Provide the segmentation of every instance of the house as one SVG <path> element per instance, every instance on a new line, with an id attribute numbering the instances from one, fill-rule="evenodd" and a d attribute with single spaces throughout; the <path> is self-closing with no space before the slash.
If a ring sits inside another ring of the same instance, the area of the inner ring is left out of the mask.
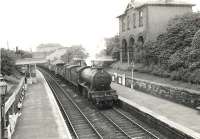
<path id="1" fill-rule="evenodd" d="M 157 36 L 166 31 L 168 22 L 173 18 L 176 16 L 182 15 L 187 13 L 191 13 L 193 4 L 189 3 L 188 0 L 132 0 L 127 6 L 124 13 L 118 16 L 119 22 L 119 27 L 120 49 L 120 61 L 122 62 L 126 62 L 130 63 L 132 62 L 134 57 L 133 54 L 134 49 L 136 42 L 138 46 L 143 46 L 144 42 L 149 41 L 156 40 Z"/>

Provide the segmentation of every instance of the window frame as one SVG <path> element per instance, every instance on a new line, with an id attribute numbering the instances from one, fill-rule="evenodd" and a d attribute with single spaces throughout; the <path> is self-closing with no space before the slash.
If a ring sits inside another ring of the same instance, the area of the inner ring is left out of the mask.
<path id="1" fill-rule="evenodd" d="M 134 28 L 138 27 L 136 25 L 136 13 L 133 13 L 133 28 Z"/>
<path id="2" fill-rule="evenodd" d="M 143 26 L 143 22 L 144 16 L 143 18 L 144 14 L 143 10 L 139 10 L 139 27 L 142 27 Z"/>
<path id="3" fill-rule="evenodd" d="M 130 30 L 130 17 L 131 16 L 127 15 L 127 30 Z"/>
<path id="4" fill-rule="evenodd" d="M 122 20 L 122 32 L 125 32 L 126 28 L 125 22 L 125 18 L 123 16 L 121 22 Z"/>

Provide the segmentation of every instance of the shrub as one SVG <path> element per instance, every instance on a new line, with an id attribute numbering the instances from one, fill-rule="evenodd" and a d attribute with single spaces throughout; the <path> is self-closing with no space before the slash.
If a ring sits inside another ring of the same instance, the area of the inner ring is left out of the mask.
<path id="1" fill-rule="evenodd" d="M 171 80 L 181 80 L 181 75 L 179 71 L 173 71 L 170 76 Z"/>
<path id="2" fill-rule="evenodd" d="M 195 70 L 191 73 L 190 80 L 191 83 L 199 84 L 200 82 L 200 69 L 197 69 Z"/>
<path id="3" fill-rule="evenodd" d="M 182 76 L 182 81 L 189 82 L 191 82 L 191 72 L 190 71 L 186 71 Z"/>

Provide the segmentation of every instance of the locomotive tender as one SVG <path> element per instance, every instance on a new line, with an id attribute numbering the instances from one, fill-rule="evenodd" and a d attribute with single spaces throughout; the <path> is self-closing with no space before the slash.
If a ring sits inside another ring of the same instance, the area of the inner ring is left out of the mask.
<path id="1" fill-rule="evenodd" d="M 52 70 L 56 73 L 55 74 L 59 75 L 75 87 L 78 92 L 90 101 L 95 105 L 100 108 L 108 107 L 112 107 L 115 102 L 117 101 L 118 97 L 116 93 L 116 90 L 113 90 L 110 86 L 112 79 L 111 75 L 107 72 L 101 67 L 88 66 L 72 65 L 60 63 L 58 63 L 52 66 L 55 67 L 50 69 L 50 70 L 54 69 Z M 51 66 L 53 65 L 49 66 L 47 67 L 53 67 Z"/>

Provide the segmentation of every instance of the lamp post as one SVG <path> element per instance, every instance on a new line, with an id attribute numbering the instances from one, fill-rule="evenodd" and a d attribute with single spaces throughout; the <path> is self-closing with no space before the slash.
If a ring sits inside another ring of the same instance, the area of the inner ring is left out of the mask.
<path id="1" fill-rule="evenodd" d="M 134 72 L 134 65 L 135 67 L 134 62 L 132 62 L 131 77 L 132 81 L 131 85 L 131 89 L 133 89 L 133 80 L 134 76 L 133 78 Z"/>
<path id="2" fill-rule="evenodd" d="M 1 73 L 0 75 L 0 94 L 1 102 L 0 100 L 1 104 L 0 102 L 1 106 L 1 138 L 3 139 L 4 137 L 4 130 L 6 126 L 5 123 L 6 125 L 5 120 L 5 97 L 7 90 L 7 85 Z"/>

